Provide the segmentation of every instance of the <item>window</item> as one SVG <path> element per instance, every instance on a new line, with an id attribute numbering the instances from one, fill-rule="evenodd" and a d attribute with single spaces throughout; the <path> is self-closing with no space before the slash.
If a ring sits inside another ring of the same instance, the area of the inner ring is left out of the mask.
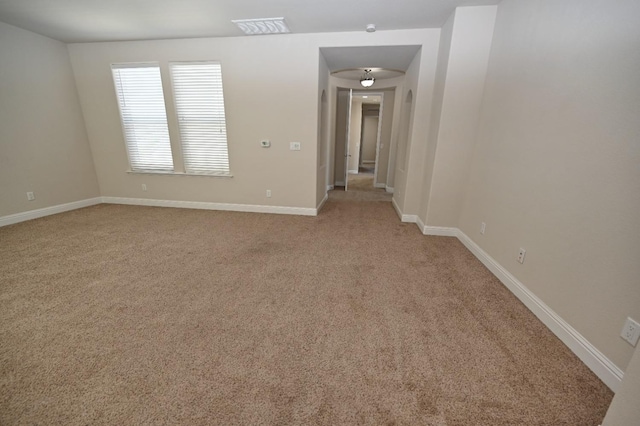
<path id="1" fill-rule="evenodd" d="M 113 65 L 112 70 L 130 164 L 132 171 L 153 171 L 170 172 L 174 170 L 173 160 L 169 135 L 159 66 L 155 64 L 135 64 L 131 65 Z"/>
<path id="2" fill-rule="evenodd" d="M 191 62 L 189 63 L 171 63 L 170 68 L 182 145 L 185 173 L 230 175 L 229 165 L 221 67 L 219 62 Z"/>

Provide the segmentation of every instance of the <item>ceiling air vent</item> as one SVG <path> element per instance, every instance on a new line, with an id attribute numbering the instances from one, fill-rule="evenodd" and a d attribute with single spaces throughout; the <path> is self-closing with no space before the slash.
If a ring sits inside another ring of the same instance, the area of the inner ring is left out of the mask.
<path id="1" fill-rule="evenodd" d="M 232 22 L 238 26 L 245 34 L 250 35 L 275 34 L 289 33 L 290 31 L 283 17 L 276 18 L 247 19 L 241 20 L 232 20 Z"/>

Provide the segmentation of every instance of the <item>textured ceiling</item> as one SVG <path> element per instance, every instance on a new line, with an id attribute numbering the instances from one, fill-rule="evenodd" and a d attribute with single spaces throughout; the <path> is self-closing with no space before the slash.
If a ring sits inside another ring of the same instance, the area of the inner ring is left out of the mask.
<path id="1" fill-rule="evenodd" d="M 305 33 L 351 31 L 364 31 L 366 24 L 373 23 L 381 30 L 440 27 L 457 6 L 497 4 L 500 0 L 396 0 L 392 2 L 377 0 L 364 1 L 356 0 L 186 0 L 0 0 L 0 21 L 66 42 L 108 41 L 200 37 L 239 36 L 243 33 L 232 23 L 232 19 L 284 17 L 293 33 Z"/>

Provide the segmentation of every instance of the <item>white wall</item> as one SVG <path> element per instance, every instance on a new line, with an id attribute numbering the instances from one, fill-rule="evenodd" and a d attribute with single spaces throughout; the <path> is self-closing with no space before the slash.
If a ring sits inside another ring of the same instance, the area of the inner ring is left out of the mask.
<path id="1" fill-rule="evenodd" d="M 66 45 L 62 43 L 0 22 L 0 217 L 91 198 L 99 196 L 99 189 L 78 99 Z M 26 196 L 27 191 L 35 193 L 36 199 L 28 202 Z"/>
<path id="2" fill-rule="evenodd" d="M 319 59 L 318 98 L 318 120 L 317 125 L 318 129 L 317 140 L 317 148 L 316 203 L 319 206 L 327 193 L 328 175 L 328 161 L 329 129 L 329 107 L 331 100 L 331 96 L 329 88 L 329 71 L 325 59 L 322 54 L 318 53 Z"/>
<path id="3" fill-rule="evenodd" d="M 640 263 L 637 256 L 640 251 L 640 101 L 640 1 L 567 0 L 560 2 L 533 2 L 526 0 L 503 0 L 499 5 L 475 149 L 459 225 L 465 233 L 620 368 L 625 369 L 634 349 L 618 336 L 628 315 L 640 320 Z M 525 264 L 516 263 L 518 247 L 527 249 Z M 487 222 L 486 235 L 479 235 L 480 222 Z"/>
<path id="4" fill-rule="evenodd" d="M 434 92 L 432 100 L 431 113 L 429 118 L 430 124 L 428 139 L 429 142 L 425 151 L 424 167 L 423 186 L 421 194 L 419 214 L 421 218 L 425 218 L 431 193 L 432 180 L 442 111 L 449 60 L 455 15 L 455 10 L 442 27 L 440 35 L 438 51 L 436 71 L 434 79 Z"/>
<path id="5" fill-rule="evenodd" d="M 349 90 L 340 90 L 333 88 L 336 93 L 335 110 L 335 114 L 333 114 L 335 126 L 333 135 L 332 152 L 334 177 L 332 184 L 336 183 L 345 186 L 346 165 L 345 156 L 347 135 L 346 133 L 348 128 L 347 124 L 348 120 L 349 100 Z"/>
<path id="6" fill-rule="evenodd" d="M 373 115 L 365 115 L 365 110 L 363 110 L 362 137 L 362 152 L 361 163 L 368 163 L 372 164 L 375 163 L 376 157 L 376 150 L 378 135 L 378 128 L 379 120 L 377 116 Z"/>
<path id="7" fill-rule="evenodd" d="M 419 215 L 425 225 L 431 226 L 457 227 L 476 138 L 476 134 L 494 28 L 497 6 L 485 6 L 481 7 L 458 7 L 443 28 L 436 81 L 436 91 L 429 149 L 426 160 L 423 197 L 423 201 Z"/>
<path id="8" fill-rule="evenodd" d="M 316 207 L 318 189 L 317 161 L 318 79 L 319 75 L 318 56 L 320 47 L 387 45 L 427 45 L 427 60 L 435 61 L 438 30 L 404 30 L 354 33 L 296 34 L 256 37 L 205 38 L 201 39 L 75 44 L 69 46 L 73 66 L 102 192 L 106 196 L 302 207 Z M 179 140 L 167 67 L 168 61 L 220 60 L 222 64 L 232 178 L 148 175 L 127 173 L 128 165 L 110 70 L 110 63 L 156 61 L 160 63 L 163 75 L 170 133 L 173 140 Z M 290 141 L 302 142 L 302 150 L 297 152 L 288 150 Z M 267 149 L 260 148 L 259 143 L 263 138 L 271 139 L 272 147 Z M 272 198 L 266 198 L 265 189 L 272 189 Z M 142 192 L 141 183 L 147 183 L 148 191 Z"/>
<path id="9" fill-rule="evenodd" d="M 378 152 L 378 168 L 376 178 L 376 184 L 380 184 L 391 187 L 393 186 L 389 181 L 390 174 L 388 173 L 389 167 L 389 160 L 391 149 L 394 143 L 395 135 L 393 132 L 394 126 L 397 127 L 397 119 L 394 121 L 395 113 L 395 96 L 396 88 L 383 90 L 383 102 L 380 110 L 382 122 L 380 126 L 380 146 Z"/>
<path id="10" fill-rule="evenodd" d="M 602 426 L 637 426 L 640 421 L 640 384 L 640 346 L 637 347 L 625 372 L 624 378 L 619 390 L 617 391 L 611 404 L 603 421 Z"/>
<path id="11" fill-rule="evenodd" d="M 424 169 L 425 165 L 424 160 L 429 132 L 429 120 L 423 117 L 430 117 L 434 91 L 434 84 L 438 53 L 440 34 L 438 30 L 438 37 L 434 37 L 429 44 L 423 44 L 421 49 L 411 63 L 405 75 L 401 106 L 399 129 L 399 135 L 397 147 L 398 157 L 394 159 L 398 166 L 395 171 L 393 201 L 402 214 L 417 215 L 422 196 Z M 403 136 L 404 129 L 403 120 L 408 123 L 408 134 Z M 408 112 L 406 99 L 411 93 L 411 105 Z"/>
<path id="12" fill-rule="evenodd" d="M 358 169 L 360 150 L 362 123 L 362 98 L 356 97 L 352 97 L 350 115 L 348 149 L 348 173 L 358 173 Z"/>

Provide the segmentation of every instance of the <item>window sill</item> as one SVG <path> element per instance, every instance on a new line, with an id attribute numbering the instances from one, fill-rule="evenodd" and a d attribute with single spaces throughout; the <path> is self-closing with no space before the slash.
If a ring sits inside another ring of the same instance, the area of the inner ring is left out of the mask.
<path id="1" fill-rule="evenodd" d="M 127 170 L 128 175 L 129 174 L 157 175 L 172 176 L 189 176 L 202 177 L 225 178 L 233 178 L 233 175 L 230 173 L 190 173 L 170 171 L 139 171 Z"/>

